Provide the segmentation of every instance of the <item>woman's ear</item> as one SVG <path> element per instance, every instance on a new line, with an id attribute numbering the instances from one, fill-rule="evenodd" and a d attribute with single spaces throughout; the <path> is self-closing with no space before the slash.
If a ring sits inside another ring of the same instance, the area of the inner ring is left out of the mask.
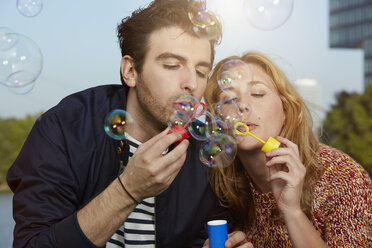
<path id="1" fill-rule="evenodd" d="M 121 74 L 123 79 L 127 86 L 131 87 L 135 87 L 136 86 L 137 78 L 137 73 L 135 69 L 135 65 L 134 61 L 132 57 L 128 55 L 126 55 L 122 57 L 121 64 Z"/>

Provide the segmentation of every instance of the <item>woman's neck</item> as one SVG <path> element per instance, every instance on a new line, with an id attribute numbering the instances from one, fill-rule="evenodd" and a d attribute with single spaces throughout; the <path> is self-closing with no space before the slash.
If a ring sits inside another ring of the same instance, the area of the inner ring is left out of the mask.
<path id="1" fill-rule="evenodd" d="M 258 150 L 256 151 L 240 151 L 237 155 L 245 170 L 257 190 L 263 193 L 269 192 L 271 191 L 271 187 L 267 180 L 269 175 L 269 171 L 266 165 L 266 156 L 262 151 Z"/>

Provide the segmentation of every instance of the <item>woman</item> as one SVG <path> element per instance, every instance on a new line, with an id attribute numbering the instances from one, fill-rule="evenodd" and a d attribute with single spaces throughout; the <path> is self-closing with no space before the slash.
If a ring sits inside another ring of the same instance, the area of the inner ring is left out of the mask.
<path id="1" fill-rule="evenodd" d="M 250 52 L 241 57 L 230 57 L 219 62 L 209 80 L 205 97 L 207 105 L 211 107 L 225 98 L 231 98 L 217 84 L 219 71 L 226 62 L 232 59 L 240 59 L 248 64 L 253 74 L 253 81 L 248 80 L 229 86 L 229 91 L 233 91 L 240 97 L 236 100 L 248 106 L 250 110 L 247 118 L 241 121 L 248 125 L 251 133 L 264 140 L 271 136 L 281 142 L 281 146 L 265 154 L 261 151 L 262 143 L 248 135 L 240 138 L 237 155 L 234 162 L 226 168 L 214 169 L 211 176 L 211 183 L 222 203 L 231 209 L 235 216 L 236 229 L 244 230 L 255 247 L 371 247 L 372 242 L 371 231 L 372 183 L 366 171 L 346 154 L 333 148 L 319 143 L 313 134 L 311 117 L 306 106 L 284 74 L 275 64 L 262 54 L 255 52 Z"/>

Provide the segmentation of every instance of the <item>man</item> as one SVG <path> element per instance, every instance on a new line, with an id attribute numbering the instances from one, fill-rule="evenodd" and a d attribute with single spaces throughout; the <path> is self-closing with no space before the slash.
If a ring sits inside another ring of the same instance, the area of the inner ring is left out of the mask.
<path id="1" fill-rule="evenodd" d="M 164 155 L 165 150 L 181 138 L 177 133 L 168 134 L 167 123 L 171 113 L 173 101 L 182 95 L 191 95 L 200 100 L 205 89 L 208 74 L 212 67 L 215 41 L 202 40 L 194 34 L 192 24 L 187 20 L 188 1 L 156 0 L 147 7 L 134 12 L 131 17 L 125 18 L 117 28 L 122 53 L 121 72 L 123 86 L 102 86 L 86 90 L 67 97 L 37 120 L 18 157 L 7 174 L 8 183 L 14 193 L 14 217 L 16 222 L 13 247 L 156 247 L 201 247 L 207 237 L 204 224 L 210 219 L 228 218 L 226 211 L 221 208 L 208 183 L 206 167 L 202 166 L 198 158 L 200 144 L 192 139 L 182 141 L 171 151 Z M 136 125 L 128 126 L 126 143 L 113 141 L 105 133 L 103 127 L 105 117 L 112 109 L 124 109 L 132 115 Z M 228 240 L 232 246 L 243 242 L 245 238 L 241 232 L 234 232 Z"/>

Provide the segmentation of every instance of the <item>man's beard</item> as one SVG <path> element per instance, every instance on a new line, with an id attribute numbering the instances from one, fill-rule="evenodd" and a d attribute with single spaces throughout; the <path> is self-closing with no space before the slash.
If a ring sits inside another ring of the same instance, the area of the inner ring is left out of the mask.
<path id="1" fill-rule="evenodd" d="M 136 95 L 144 117 L 146 118 L 146 121 L 150 121 L 153 125 L 157 126 L 161 130 L 166 128 L 171 114 L 171 109 L 172 102 L 169 102 L 169 106 L 162 106 L 157 98 L 152 95 L 150 90 L 146 84 L 142 79 L 140 73 L 138 77 Z"/>

